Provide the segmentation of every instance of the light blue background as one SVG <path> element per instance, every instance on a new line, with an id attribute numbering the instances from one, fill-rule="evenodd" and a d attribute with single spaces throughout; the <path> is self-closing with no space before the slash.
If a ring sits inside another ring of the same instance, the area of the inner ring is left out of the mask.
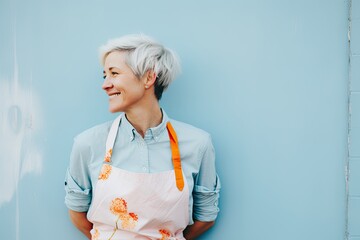
<path id="1" fill-rule="evenodd" d="M 0 81 L 4 95 L 0 96 L 1 112 L 1 131 L 10 130 L 10 138 L 2 134 L 1 143 L 5 146 L 13 141 L 12 148 L 20 152 L 19 156 L 3 146 L 0 156 L 1 172 L 11 169 L 10 179 L 3 179 L 0 191 L 15 186 L 10 200 L 0 203 L 0 219 L 1 239 L 37 240 L 42 239 L 84 239 L 70 223 L 64 203 L 63 181 L 74 136 L 85 129 L 115 117 L 107 112 L 107 98 L 101 89 L 102 73 L 97 54 L 98 47 L 109 39 L 125 34 L 142 32 L 154 37 L 178 53 L 182 61 L 183 73 L 164 95 L 161 103 L 171 117 L 200 127 L 211 133 L 217 152 L 217 167 L 223 185 L 220 204 L 221 211 L 216 225 L 200 239 L 283 240 L 344 240 L 346 229 L 346 205 L 345 168 L 347 160 L 348 108 L 348 76 L 349 56 L 347 35 L 349 10 L 348 2 L 341 0 L 313 0 L 199 1 L 84 1 L 19 1 L 1 0 L 0 5 Z M 21 106 L 17 115 L 9 110 L 14 104 Z M 24 94 L 14 95 L 15 89 L 23 89 Z M 37 153 L 26 157 L 30 149 L 36 149 Z M 18 125 L 12 127 L 16 115 Z"/>
<path id="2" fill-rule="evenodd" d="M 349 240 L 360 240 L 360 150 L 360 87 L 360 12 L 360 0 L 353 0 L 351 4 L 350 15 L 350 57 L 349 78 L 350 82 L 349 107 L 350 111 L 349 118 L 349 166 L 348 189 L 348 234 Z"/>

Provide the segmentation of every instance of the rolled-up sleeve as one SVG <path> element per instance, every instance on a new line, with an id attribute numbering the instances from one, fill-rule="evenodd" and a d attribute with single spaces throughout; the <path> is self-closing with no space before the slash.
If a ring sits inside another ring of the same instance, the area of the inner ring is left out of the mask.
<path id="1" fill-rule="evenodd" d="M 200 169 L 198 174 L 195 179 L 195 183 L 193 191 L 193 216 L 195 220 L 207 222 L 215 220 L 218 214 L 219 210 L 218 204 L 220 188 L 221 188 L 220 180 L 216 172 L 215 163 L 215 152 L 210 136 L 209 136 L 203 149 L 201 160 L 202 158 Z"/>
<path id="2" fill-rule="evenodd" d="M 84 212 L 88 211 L 91 202 L 92 194 L 91 183 L 88 168 L 88 162 L 91 155 L 91 152 L 89 148 L 81 144 L 81 141 L 78 141 L 75 139 L 73 147 L 70 158 L 70 163 L 69 167 L 66 172 L 65 181 L 65 189 L 66 193 L 65 198 L 65 203 L 68 208 L 75 211 L 80 212 Z"/>
<path id="3" fill-rule="evenodd" d="M 67 170 L 65 181 L 65 192 L 66 190 L 65 202 L 66 206 L 70 209 L 79 212 L 86 212 L 89 208 L 91 200 L 91 190 L 89 189 L 84 189 L 78 185 L 69 172 L 69 170 Z"/>

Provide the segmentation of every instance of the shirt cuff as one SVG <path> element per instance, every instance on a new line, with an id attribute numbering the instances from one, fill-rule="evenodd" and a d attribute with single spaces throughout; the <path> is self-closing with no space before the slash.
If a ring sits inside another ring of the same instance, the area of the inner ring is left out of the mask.
<path id="1" fill-rule="evenodd" d="M 193 214 L 195 220 L 207 222 L 213 221 L 215 220 L 217 216 L 219 211 L 218 204 L 219 194 L 221 186 L 219 177 L 217 175 L 216 181 L 216 185 L 213 190 L 208 189 L 207 187 L 196 185 L 194 186 L 193 197 L 194 198 L 193 209 L 194 213 Z"/>
<path id="2" fill-rule="evenodd" d="M 92 195 L 91 193 L 91 189 L 84 189 L 80 187 L 72 177 L 68 169 L 66 174 L 65 181 L 65 189 L 66 193 L 65 200 L 65 205 L 70 209 L 74 211 L 81 212 L 87 212 L 89 208 L 91 200 Z"/>

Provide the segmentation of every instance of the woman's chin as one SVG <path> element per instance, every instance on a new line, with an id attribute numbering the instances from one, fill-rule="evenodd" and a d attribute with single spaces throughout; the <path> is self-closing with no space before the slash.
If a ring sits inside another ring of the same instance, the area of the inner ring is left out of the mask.
<path id="1" fill-rule="evenodd" d="M 109 108 L 109 112 L 112 113 L 122 112 L 121 109 L 115 108 L 114 108 L 110 106 Z"/>

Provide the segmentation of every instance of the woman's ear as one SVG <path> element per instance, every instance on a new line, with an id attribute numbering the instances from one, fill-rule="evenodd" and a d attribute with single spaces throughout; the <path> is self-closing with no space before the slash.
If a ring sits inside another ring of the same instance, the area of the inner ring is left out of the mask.
<path id="1" fill-rule="evenodd" d="M 157 77 L 156 73 L 152 70 L 148 70 L 146 74 L 146 77 L 145 88 L 149 88 L 155 84 L 156 78 Z"/>

